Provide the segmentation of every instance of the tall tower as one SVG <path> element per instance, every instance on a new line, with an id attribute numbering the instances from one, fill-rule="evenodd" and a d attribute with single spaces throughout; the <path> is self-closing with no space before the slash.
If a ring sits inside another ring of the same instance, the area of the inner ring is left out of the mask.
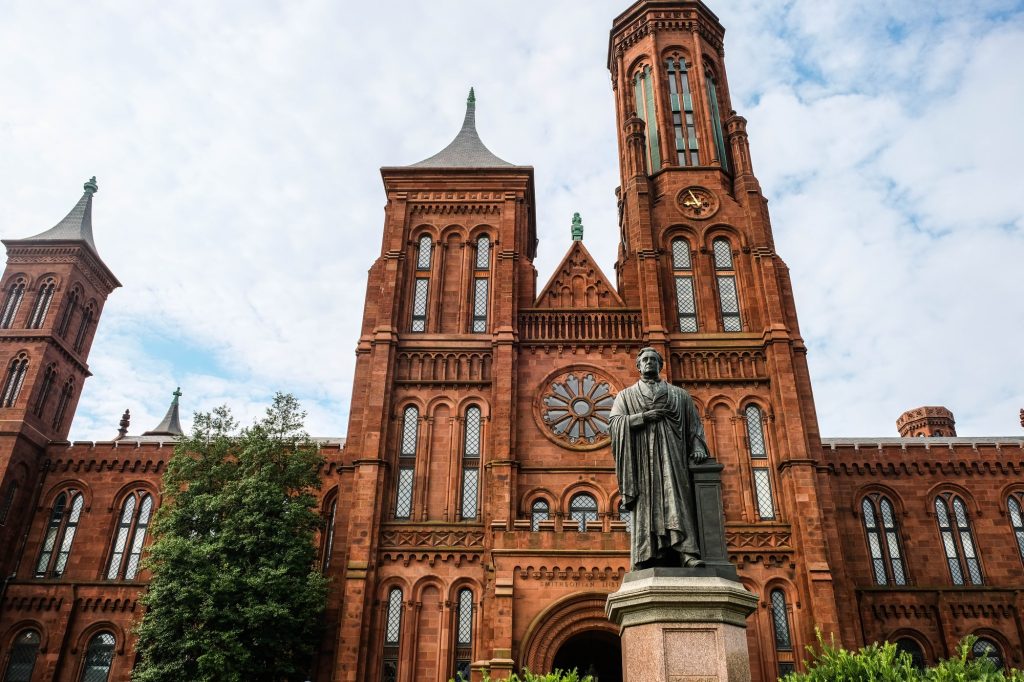
<path id="1" fill-rule="evenodd" d="M 447 679 L 457 670 L 469 670 L 471 646 L 453 635 L 453 621 L 479 612 L 486 575 L 479 547 L 455 549 L 451 561 L 436 565 L 432 555 L 384 551 L 415 537 L 427 546 L 448 545 L 452 536 L 481 538 L 486 516 L 508 519 L 511 502 L 509 483 L 516 415 L 512 407 L 516 358 L 513 349 L 518 309 L 532 302 L 536 237 L 532 167 L 513 165 L 493 155 L 480 140 L 475 123 L 475 94 L 470 90 L 463 126 L 453 141 L 437 154 L 410 166 L 381 168 L 387 199 L 381 252 L 369 273 L 345 453 L 354 468 L 347 557 L 337 656 L 341 679 Z"/>
<path id="2" fill-rule="evenodd" d="M 107 297 L 120 283 L 98 255 L 92 232 L 92 202 L 98 187 L 94 177 L 85 183 L 83 196 L 65 218 L 50 229 L 29 238 L 3 241 L 9 257 L 0 285 L 0 365 L 4 369 L 0 386 L 0 547 L 16 547 L 31 516 L 47 444 L 66 439 L 85 379 L 90 375 L 87 360 L 99 318 Z M 18 552 L 0 552 L 0 573 L 10 576 Z"/>
<path id="3" fill-rule="evenodd" d="M 724 28 L 704 3 L 691 0 L 639 0 L 614 20 L 608 54 L 619 128 L 621 244 L 615 268 L 621 297 L 642 310 L 645 339 L 664 353 L 670 380 L 688 389 L 703 410 L 710 447 L 724 467 L 724 491 L 730 552 L 747 587 L 763 598 L 749 630 L 755 678 L 770 679 L 792 667 L 816 626 L 838 633 L 839 620 L 824 536 L 831 500 L 819 498 L 815 467 L 821 448 L 803 341 L 800 334 L 787 267 L 775 250 L 765 199 L 752 169 L 744 119 L 732 110 L 723 52 Z M 784 624 L 790 634 L 781 640 L 775 636 Z"/>

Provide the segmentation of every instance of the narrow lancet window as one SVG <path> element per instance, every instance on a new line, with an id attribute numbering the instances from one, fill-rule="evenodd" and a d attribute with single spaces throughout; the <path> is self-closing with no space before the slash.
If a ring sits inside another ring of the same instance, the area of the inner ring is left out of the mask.
<path id="1" fill-rule="evenodd" d="M 89 330 L 92 324 L 95 313 L 93 306 L 91 304 L 84 309 L 82 317 L 76 336 L 73 347 L 76 352 L 81 352 L 83 348 L 88 335 Z"/>
<path id="2" fill-rule="evenodd" d="M 475 262 L 475 269 L 480 270 L 487 270 L 490 266 L 490 257 L 491 245 L 489 236 L 485 235 L 481 235 L 477 239 L 476 257 Z"/>
<path id="3" fill-rule="evenodd" d="M 686 62 L 680 57 L 669 57 L 667 63 L 670 97 L 676 151 L 678 164 L 682 166 L 694 166 L 699 164 L 695 121 L 692 97 Z"/>
<path id="4" fill-rule="evenodd" d="M 1007 504 L 1010 520 L 1016 543 L 1022 561 L 1024 561 L 1024 505 L 1021 504 L 1024 499 L 1024 493 L 1020 492 L 1014 492 L 1008 499 Z"/>
<path id="5" fill-rule="evenodd" d="M 35 305 L 29 317 L 29 321 L 28 328 L 35 329 L 42 327 L 51 304 L 56 284 L 54 279 L 51 277 L 45 280 L 41 285 L 37 296 Z"/>
<path id="6" fill-rule="evenodd" d="M 414 287 L 412 312 L 411 331 L 416 332 L 424 332 L 426 329 L 429 281 L 427 278 L 416 278 Z"/>
<path id="7" fill-rule="evenodd" d="M 410 519 L 412 513 L 415 461 L 417 448 L 419 413 L 415 406 L 407 406 L 404 411 L 399 456 L 399 462 L 396 486 L 395 519 Z"/>
<path id="8" fill-rule="evenodd" d="M 108 580 L 124 579 L 132 581 L 136 577 L 152 511 L 153 500 L 151 495 L 141 490 L 128 496 L 123 503 L 118 526 L 114 539 L 114 544 L 106 576 Z"/>
<path id="9" fill-rule="evenodd" d="M 726 148 L 724 140 L 721 114 L 719 105 L 717 84 L 713 76 L 708 74 L 706 78 L 707 93 L 710 111 L 710 115 L 716 150 L 722 169 L 728 172 L 729 168 L 726 152 Z"/>
<path id="10" fill-rule="evenodd" d="M 888 498 L 877 494 L 872 494 L 865 497 L 862 502 L 861 511 L 872 564 L 872 572 L 877 585 L 906 585 L 907 581 L 893 505 Z"/>
<path id="11" fill-rule="evenodd" d="M 657 121 L 655 111 L 655 105 L 653 91 L 652 72 L 650 66 L 645 66 L 634 75 L 633 82 L 637 115 L 645 121 L 647 134 L 647 155 L 648 172 L 652 173 L 660 169 L 661 162 Z"/>
<path id="12" fill-rule="evenodd" d="M 336 494 L 327 505 L 324 532 L 322 559 L 321 564 L 322 572 L 326 573 L 330 566 L 331 557 L 333 550 L 333 546 L 338 498 Z"/>
<path id="13" fill-rule="evenodd" d="M 90 639 L 86 652 L 80 682 L 107 682 L 115 652 L 115 636 L 108 632 L 100 632 Z"/>
<path id="14" fill-rule="evenodd" d="M 56 329 L 57 334 L 62 338 L 66 338 L 72 319 L 77 308 L 81 293 L 77 286 L 72 288 L 68 295 L 67 300 Z"/>
<path id="15" fill-rule="evenodd" d="M 431 266 L 432 252 L 432 238 L 428 235 L 422 235 L 419 239 L 417 253 L 417 270 L 424 271 L 430 270 Z"/>
<path id="16" fill-rule="evenodd" d="M 9 366 L 2 392 L 0 395 L 0 407 L 13 407 L 17 401 L 26 376 L 29 362 L 26 353 L 22 352 L 13 358 Z"/>
<path id="17" fill-rule="evenodd" d="M 473 310 L 472 331 L 475 333 L 487 332 L 488 295 L 489 283 L 489 278 L 475 278 L 474 283 L 474 297 Z"/>
<path id="18" fill-rule="evenodd" d="M 464 588 L 459 591 L 457 607 L 456 640 L 454 670 L 454 682 L 468 682 L 470 678 L 470 666 L 472 658 L 473 610 L 473 595 L 471 589 Z"/>
<path id="19" fill-rule="evenodd" d="M 678 321 L 678 328 L 680 332 L 698 332 L 698 326 L 695 303 L 691 253 L 689 241 L 682 238 L 676 238 L 671 241 L 672 263 L 676 294 L 676 302 Z"/>
<path id="20" fill-rule="evenodd" d="M 6 329 L 11 328 L 23 298 L 26 286 L 26 282 L 24 278 L 18 277 L 9 285 L 3 306 L 0 310 L 0 328 Z"/>
<path id="21" fill-rule="evenodd" d="M 720 307 L 722 318 L 723 330 L 727 332 L 737 332 L 742 331 L 739 306 L 739 301 L 730 241 L 724 238 L 716 238 L 713 242 L 713 253 Z"/>
<path id="22" fill-rule="evenodd" d="M 389 591 L 385 612 L 385 625 L 382 669 L 381 682 L 397 682 L 398 678 L 399 654 L 403 605 L 403 597 L 401 588 L 395 587 Z"/>
<path id="23" fill-rule="evenodd" d="M 952 581 L 954 585 L 965 585 L 969 581 L 973 585 L 983 585 L 983 579 L 979 561 L 976 551 L 966 506 L 961 498 L 951 493 L 943 493 L 936 497 L 934 503 L 939 531 Z"/>
<path id="24" fill-rule="evenodd" d="M 478 508 L 482 418 L 480 407 L 472 406 L 466 409 L 461 494 L 461 520 L 475 520 L 478 514 Z"/>
<path id="25" fill-rule="evenodd" d="M 45 369 L 41 387 L 37 395 L 35 404 L 33 408 L 33 412 L 37 417 L 41 417 L 42 415 L 56 379 L 56 366 L 52 364 Z"/>
<path id="26" fill-rule="evenodd" d="M 792 661 L 792 654 L 793 648 L 787 601 L 784 593 L 780 588 L 771 591 L 770 602 L 775 646 L 778 665 L 778 675 L 782 677 L 794 671 L 794 665 Z"/>
<path id="27" fill-rule="evenodd" d="M 746 407 L 744 413 L 747 430 L 747 441 L 752 467 L 755 499 L 759 520 L 773 520 L 776 516 L 774 507 L 771 476 L 764 434 L 763 417 L 760 407 L 752 404 Z"/>
<path id="28" fill-rule="evenodd" d="M 71 551 L 84 503 L 84 499 L 80 491 L 71 489 L 61 493 L 55 498 L 35 571 L 35 578 L 61 577 L 66 567 Z"/>
<path id="29" fill-rule="evenodd" d="M 64 422 L 65 414 L 69 406 L 74 394 L 74 382 L 73 378 L 69 378 L 62 389 L 52 423 L 52 428 L 56 430 L 60 430 Z"/>

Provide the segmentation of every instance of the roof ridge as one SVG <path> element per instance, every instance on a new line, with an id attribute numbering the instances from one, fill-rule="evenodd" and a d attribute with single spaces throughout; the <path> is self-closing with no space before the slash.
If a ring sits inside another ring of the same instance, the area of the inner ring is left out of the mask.
<path id="1" fill-rule="evenodd" d="M 475 108 L 476 104 L 475 90 L 471 87 L 467 100 L 466 111 L 462 127 L 452 141 L 442 150 L 428 158 L 408 166 L 420 168 L 476 168 L 515 167 L 512 163 L 503 160 L 490 151 L 482 141 L 476 128 Z"/>

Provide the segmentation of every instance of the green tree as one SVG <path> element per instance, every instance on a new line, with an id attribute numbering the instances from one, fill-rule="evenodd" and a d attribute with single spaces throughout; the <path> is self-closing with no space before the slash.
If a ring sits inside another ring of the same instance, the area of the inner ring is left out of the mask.
<path id="1" fill-rule="evenodd" d="M 318 468 L 322 461 L 316 446 L 303 431 L 304 413 L 291 395 L 277 394 L 265 417 L 241 431 L 226 406 L 195 416 L 192 434 L 177 445 L 164 477 L 164 500 L 154 519 L 154 541 L 145 564 L 152 572 L 152 582 L 142 600 L 147 610 L 137 629 L 140 660 L 131 678 L 136 682 L 211 682 L 304 680 L 320 640 L 320 619 L 326 599 L 326 581 L 315 567 L 314 536 L 320 524 L 314 490 L 319 487 Z"/>

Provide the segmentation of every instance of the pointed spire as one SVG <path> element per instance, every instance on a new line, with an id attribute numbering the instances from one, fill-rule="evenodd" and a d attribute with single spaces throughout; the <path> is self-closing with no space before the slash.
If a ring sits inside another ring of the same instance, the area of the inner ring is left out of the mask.
<path id="1" fill-rule="evenodd" d="M 179 386 L 173 393 L 173 399 L 165 416 L 161 422 L 153 429 L 142 434 L 144 436 L 156 436 L 179 437 L 184 435 L 180 424 L 179 411 L 179 399 L 182 394 Z"/>
<path id="2" fill-rule="evenodd" d="M 579 212 L 575 212 L 573 216 L 571 231 L 573 241 L 583 241 L 583 226 L 580 214 Z"/>
<path id="3" fill-rule="evenodd" d="M 41 233 L 26 239 L 25 241 L 35 240 L 58 241 L 84 241 L 95 252 L 96 248 L 93 238 L 91 215 L 93 195 L 99 190 L 95 175 L 83 184 L 84 191 L 82 196 L 66 217 L 53 227 Z"/>
<path id="4" fill-rule="evenodd" d="M 413 164 L 408 167 L 435 168 L 480 168 L 513 167 L 514 165 L 497 157 L 482 142 L 476 129 L 475 114 L 476 97 L 474 90 L 471 86 L 467 100 L 465 118 L 461 129 L 451 143 L 438 153 L 422 161 Z"/>
<path id="5" fill-rule="evenodd" d="M 130 424 L 130 410 L 126 409 L 123 414 L 119 423 L 118 436 L 113 440 L 120 440 L 127 436 L 128 431 Z"/>

